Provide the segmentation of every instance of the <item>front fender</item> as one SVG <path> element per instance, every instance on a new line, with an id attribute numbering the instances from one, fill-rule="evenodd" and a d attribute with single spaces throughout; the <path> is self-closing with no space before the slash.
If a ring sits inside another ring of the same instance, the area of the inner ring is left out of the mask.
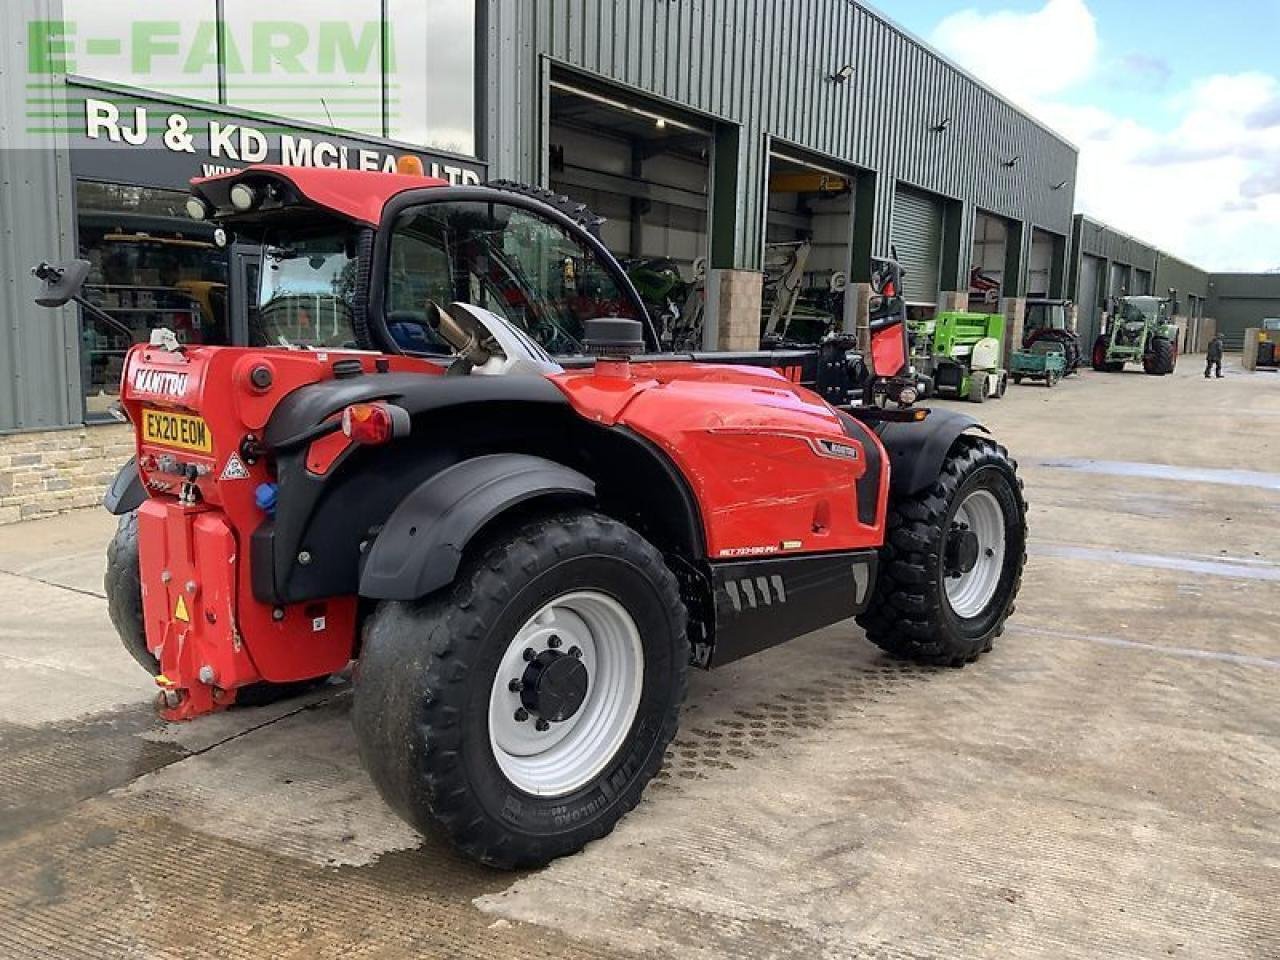
<path id="1" fill-rule="evenodd" d="M 148 497 L 136 464 L 136 457 L 130 457 L 114 477 L 103 498 L 103 506 L 111 514 L 117 516 L 127 514 L 137 509 Z"/>
<path id="2" fill-rule="evenodd" d="M 877 431 L 888 454 L 890 463 L 890 492 L 897 496 L 910 496 L 930 485 L 939 475 L 949 450 L 956 439 L 968 430 L 977 430 L 989 434 L 987 428 L 970 415 L 943 408 L 932 408 L 928 417 L 924 421 L 882 423 Z"/>
<path id="3" fill-rule="evenodd" d="M 566 498 L 582 502 L 595 499 L 595 484 L 590 478 L 557 462 L 524 454 L 505 453 L 481 456 L 455 464 L 423 482 L 394 509 L 365 557 L 360 576 L 360 595 L 371 599 L 408 601 L 421 598 L 450 583 L 455 577 L 467 544 L 489 522 L 515 506 L 539 498 Z"/>

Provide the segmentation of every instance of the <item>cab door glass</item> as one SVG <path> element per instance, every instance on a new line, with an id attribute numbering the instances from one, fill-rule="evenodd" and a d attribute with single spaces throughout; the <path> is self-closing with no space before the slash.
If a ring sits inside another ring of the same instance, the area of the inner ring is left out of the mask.
<path id="1" fill-rule="evenodd" d="M 437 202 L 410 209 L 400 216 L 391 243 L 385 315 L 391 334 L 402 349 L 415 352 L 448 352 L 435 334 L 425 327 L 426 303 L 467 302 L 500 315 L 538 341 L 550 354 L 582 354 L 585 321 L 595 317 L 632 315 L 631 305 L 604 264 L 568 230 L 527 210 L 507 204 L 476 201 Z"/>

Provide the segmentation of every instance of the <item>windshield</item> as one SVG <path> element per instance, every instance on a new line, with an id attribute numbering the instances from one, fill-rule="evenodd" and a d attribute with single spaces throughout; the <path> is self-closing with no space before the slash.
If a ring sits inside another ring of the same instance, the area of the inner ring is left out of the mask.
<path id="1" fill-rule="evenodd" d="M 1029 304 L 1026 309 L 1025 329 L 1032 330 L 1044 328 L 1053 329 L 1066 329 L 1066 312 L 1063 304 Z"/>
<path id="2" fill-rule="evenodd" d="M 474 201 L 433 202 L 407 211 L 399 219 L 391 243 L 386 306 L 387 325 L 394 339 L 407 351 L 430 353 L 448 349 L 425 324 L 425 305 L 429 301 L 441 304 L 459 300 L 492 311 L 527 333 L 554 356 L 584 353 L 584 324 L 593 317 L 632 316 L 631 305 L 605 264 L 564 228 L 529 211 L 501 203 Z"/>
<path id="3" fill-rule="evenodd" d="M 281 232 L 270 235 L 264 243 L 256 310 L 249 317 L 251 342 L 256 345 L 338 348 L 358 346 L 353 321 L 357 266 L 355 234 L 347 229 L 294 234 Z"/>

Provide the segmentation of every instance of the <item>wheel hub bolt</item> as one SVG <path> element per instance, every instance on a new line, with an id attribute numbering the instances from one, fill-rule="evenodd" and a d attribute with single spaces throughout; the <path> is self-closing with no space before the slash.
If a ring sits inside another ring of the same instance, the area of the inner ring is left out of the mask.
<path id="1" fill-rule="evenodd" d="M 537 656 L 534 650 L 530 648 L 526 648 L 523 652 L 523 659 L 527 662 L 533 661 Z"/>
<path id="2" fill-rule="evenodd" d="M 557 649 L 562 645 L 562 641 L 560 637 L 556 635 L 551 635 L 548 640 L 548 646 L 552 649 Z"/>
<path id="3" fill-rule="evenodd" d="M 514 714 L 515 721 L 519 722 L 523 722 L 527 720 L 529 716 L 528 711 L 522 707 L 517 709 Z"/>
<path id="4" fill-rule="evenodd" d="M 535 724 L 535 729 L 539 732 L 544 732 L 548 730 L 550 726 L 549 722 L 547 720 L 539 718 Z"/>
<path id="5" fill-rule="evenodd" d="M 520 692 L 523 688 L 523 684 L 522 680 L 518 678 L 515 678 L 509 681 L 508 689 L 513 692 Z"/>
<path id="6" fill-rule="evenodd" d="M 568 650 L 568 655 L 577 659 L 581 659 L 582 655 L 582 651 L 578 646 L 573 646 Z"/>

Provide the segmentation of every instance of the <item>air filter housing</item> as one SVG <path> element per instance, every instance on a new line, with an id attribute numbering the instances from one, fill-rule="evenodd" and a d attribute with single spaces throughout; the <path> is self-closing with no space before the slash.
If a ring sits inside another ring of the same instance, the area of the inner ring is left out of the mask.
<path id="1" fill-rule="evenodd" d="M 589 354 L 601 358 L 624 359 L 643 352 L 645 348 L 642 323 L 628 318 L 611 317 L 591 319 L 585 322 L 585 348 Z"/>

